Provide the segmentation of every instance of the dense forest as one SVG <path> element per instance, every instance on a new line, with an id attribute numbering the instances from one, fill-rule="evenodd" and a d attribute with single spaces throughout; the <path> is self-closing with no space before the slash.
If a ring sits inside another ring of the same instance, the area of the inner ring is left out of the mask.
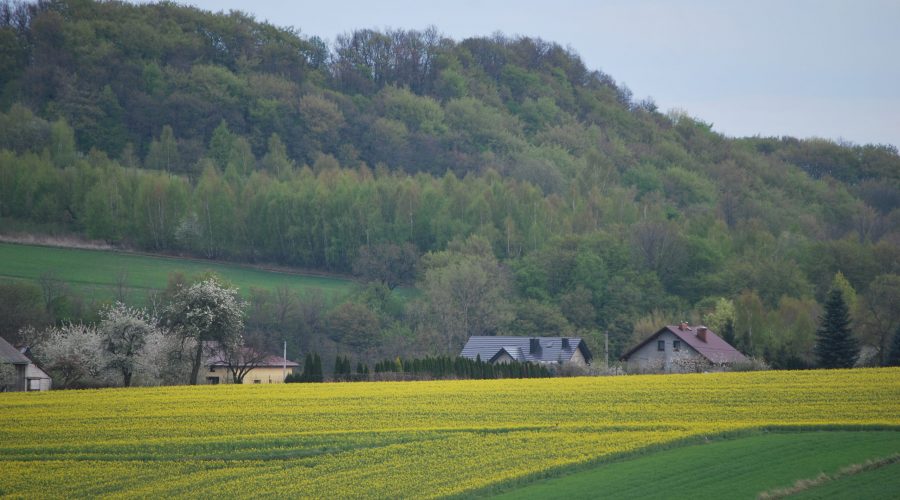
<path id="1" fill-rule="evenodd" d="M 900 317 L 900 161 L 895 146 L 841 144 L 819 139 L 724 137 L 709 124 L 682 111 L 661 112 L 651 99 L 638 99 L 606 73 L 588 69 L 572 50 L 536 38 L 495 36 L 454 41 L 432 28 L 421 31 L 357 31 L 337 36 L 333 44 L 235 12 L 215 14 L 167 2 L 141 5 L 83 0 L 0 3 L 0 232 L 77 235 L 132 249 L 356 274 L 367 285 L 338 305 L 312 297 L 283 298 L 256 296 L 247 327 L 292 338 L 293 353 L 319 342 L 370 359 L 403 355 L 455 355 L 469 334 L 582 335 L 598 354 L 608 332 L 612 358 L 664 324 L 684 320 L 707 323 L 745 352 L 779 368 L 811 365 L 816 327 L 830 288 L 840 287 L 850 306 L 854 332 L 869 350 L 869 363 L 882 363 Z M 397 301 L 390 290 L 411 283 L 422 292 L 409 301 Z"/>

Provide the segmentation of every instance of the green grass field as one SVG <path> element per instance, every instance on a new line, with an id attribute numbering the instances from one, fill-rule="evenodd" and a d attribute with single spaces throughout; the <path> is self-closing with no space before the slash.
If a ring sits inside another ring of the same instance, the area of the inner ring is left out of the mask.
<path id="1" fill-rule="evenodd" d="M 499 496 L 512 499 L 585 498 L 755 498 L 760 492 L 791 486 L 796 480 L 812 478 L 821 473 L 831 474 L 843 467 L 900 453 L 900 431 L 820 431 L 796 433 L 768 433 L 675 448 L 609 464 L 569 475 L 539 482 Z M 848 498 L 854 496 L 849 485 L 860 482 L 868 488 L 866 498 L 889 498 L 900 490 L 900 475 L 889 476 L 876 469 L 803 492 L 813 499 L 818 491 L 831 491 L 833 496 Z M 864 480 L 866 476 L 879 479 L 871 484 Z"/>
<path id="2" fill-rule="evenodd" d="M 790 498 L 801 499 L 834 499 L 857 498 L 867 499 L 888 498 L 895 498 L 900 497 L 900 462 L 895 462 L 889 465 L 843 478 L 814 487 L 791 496 Z"/>
<path id="3" fill-rule="evenodd" d="M 350 292 L 355 285 L 352 280 L 340 278 L 294 274 L 256 269 L 248 266 L 190 259 L 183 259 L 97 250 L 92 250 L 0 243 L 0 279 L 38 282 L 41 276 L 49 272 L 79 291 L 89 300 L 108 300 L 115 296 L 118 277 L 124 273 L 126 286 L 133 301 L 142 302 L 150 290 L 165 289 L 170 274 L 179 272 L 189 276 L 212 271 L 237 286 L 245 296 L 251 287 L 273 290 L 280 286 L 285 285 L 298 292 L 319 288 L 327 296 L 336 297 Z"/>
<path id="4" fill-rule="evenodd" d="M 184 498 L 419 498 L 484 496 L 505 492 L 522 497 L 581 498 L 747 498 L 826 473 L 833 476 L 844 467 L 900 454 L 900 368 L 536 379 L 191 386 L 0 394 L 0 498 Z M 895 496 L 898 481 L 875 469 L 822 484 L 822 491 L 842 496 L 861 480 L 868 499 Z M 872 485 L 864 477 L 881 478 Z"/>

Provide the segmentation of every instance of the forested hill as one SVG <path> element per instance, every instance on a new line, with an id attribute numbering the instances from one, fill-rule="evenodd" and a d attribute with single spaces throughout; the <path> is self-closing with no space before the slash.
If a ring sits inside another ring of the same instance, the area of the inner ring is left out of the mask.
<path id="1" fill-rule="evenodd" d="M 424 258 L 419 277 L 428 311 L 399 320 L 411 331 L 428 331 L 451 347 L 469 334 L 579 332 L 589 337 L 611 330 L 617 351 L 650 326 L 677 315 L 717 321 L 711 314 L 729 315 L 737 344 L 752 355 L 808 357 L 818 306 L 839 270 L 861 298 L 886 286 L 896 292 L 900 258 L 900 162 L 896 147 L 786 138 L 726 138 L 687 113 L 662 113 L 650 99 L 637 100 L 607 74 L 587 68 L 577 55 L 556 44 L 532 38 L 489 37 L 452 41 L 436 31 L 359 31 L 339 36 L 332 45 L 290 29 L 260 23 L 244 13 L 214 14 L 170 3 L 142 5 L 77 0 L 33 3 L 2 2 L 0 24 L 0 216 L 7 230 L 74 233 L 147 250 L 350 271 L 363 246 L 374 249 L 407 243 Z M 435 269 L 480 270 L 489 274 L 498 261 L 501 279 L 494 279 L 497 309 L 450 331 L 435 308 L 447 286 Z"/>

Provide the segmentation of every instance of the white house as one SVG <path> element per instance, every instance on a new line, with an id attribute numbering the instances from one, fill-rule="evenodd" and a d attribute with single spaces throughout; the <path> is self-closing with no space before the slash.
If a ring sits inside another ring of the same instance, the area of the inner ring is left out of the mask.
<path id="1" fill-rule="evenodd" d="M 620 359 L 625 362 L 627 373 L 681 373 L 705 371 L 720 371 L 736 363 L 749 361 L 746 357 L 720 337 L 704 326 L 691 327 L 686 322 L 679 325 L 667 325 L 624 354 Z"/>
<path id="2" fill-rule="evenodd" d="M 52 387 L 52 378 L 39 366 L 35 363 L 29 347 L 20 347 L 19 352 L 31 362 L 27 365 L 25 373 L 26 391 L 49 391 Z"/>

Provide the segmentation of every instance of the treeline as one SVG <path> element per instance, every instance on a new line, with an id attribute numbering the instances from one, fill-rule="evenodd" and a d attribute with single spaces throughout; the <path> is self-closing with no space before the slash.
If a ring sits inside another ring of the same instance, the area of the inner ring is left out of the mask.
<path id="1" fill-rule="evenodd" d="M 274 337 L 297 339 L 298 352 L 308 352 L 315 334 L 370 360 L 390 351 L 412 357 L 455 354 L 469 334 L 582 335 L 596 353 L 608 332 L 613 359 L 637 339 L 675 321 L 704 322 L 725 334 L 743 351 L 782 367 L 810 366 L 815 327 L 828 291 L 840 280 L 860 299 L 850 306 L 857 336 L 882 359 L 897 321 L 900 274 L 900 158 L 895 147 L 780 138 L 729 139 L 714 132 L 710 125 L 680 112 L 660 113 L 651 100 L 635 100 L 629 90 L 601 72 L 588 70 L 577 55 L 553 43 L 527 37 L 450 40 L 435 31 L 357 31 L 338 37 L 333 45 L 235 13 L 214 14 L 176 5 L 46 1 L 27 3 L 3 1 L 0 10 L 0 124 L 0 230 L 74 234 L 142 250 L 350 272 L 373 284 L 338 305 L 255 293 L 256 311 L 248 323 Z M 400 282 L 416 284 L 422 295 L 400 304 L 390 292 Z"/>
<path id="2" fill-rule="evenodd" d="M 439 379 L 483 379 L 506 378 L 540 378 L 553 376 L 554 372 L 545 365 L 537 363 L 511 361 L 513 362 L 494 364 L 481 360 L 480 356 L 475 359 L 460 357 L 441 356 L 410 359 L 385 360 L 375 364 L 374 374 L 408 374 L 416 378 Z"/>
<path id="3" fill-rule="evenodd" d="M 445 356 L 404 359 L 399 357 L 376 362 L 371 374 L 367 365 L 359 361 L 354 372 L 349 356 L 337 355 L 330 380 L 335 382 L 408 380 L 479 379 L 514 378 L 544 378 L 554 376 L 557 372 L 545 365 L 528 362 L 514 362 L 499 364 L 492 364 L 477 358 L 473 360 L 468 358 Z M 288 375 L 286 383 L 305 383 L 324 382 L 326 378 L 323 373 L 322 364 L 318 353 L 307 354 L 302 372 Z"/>

